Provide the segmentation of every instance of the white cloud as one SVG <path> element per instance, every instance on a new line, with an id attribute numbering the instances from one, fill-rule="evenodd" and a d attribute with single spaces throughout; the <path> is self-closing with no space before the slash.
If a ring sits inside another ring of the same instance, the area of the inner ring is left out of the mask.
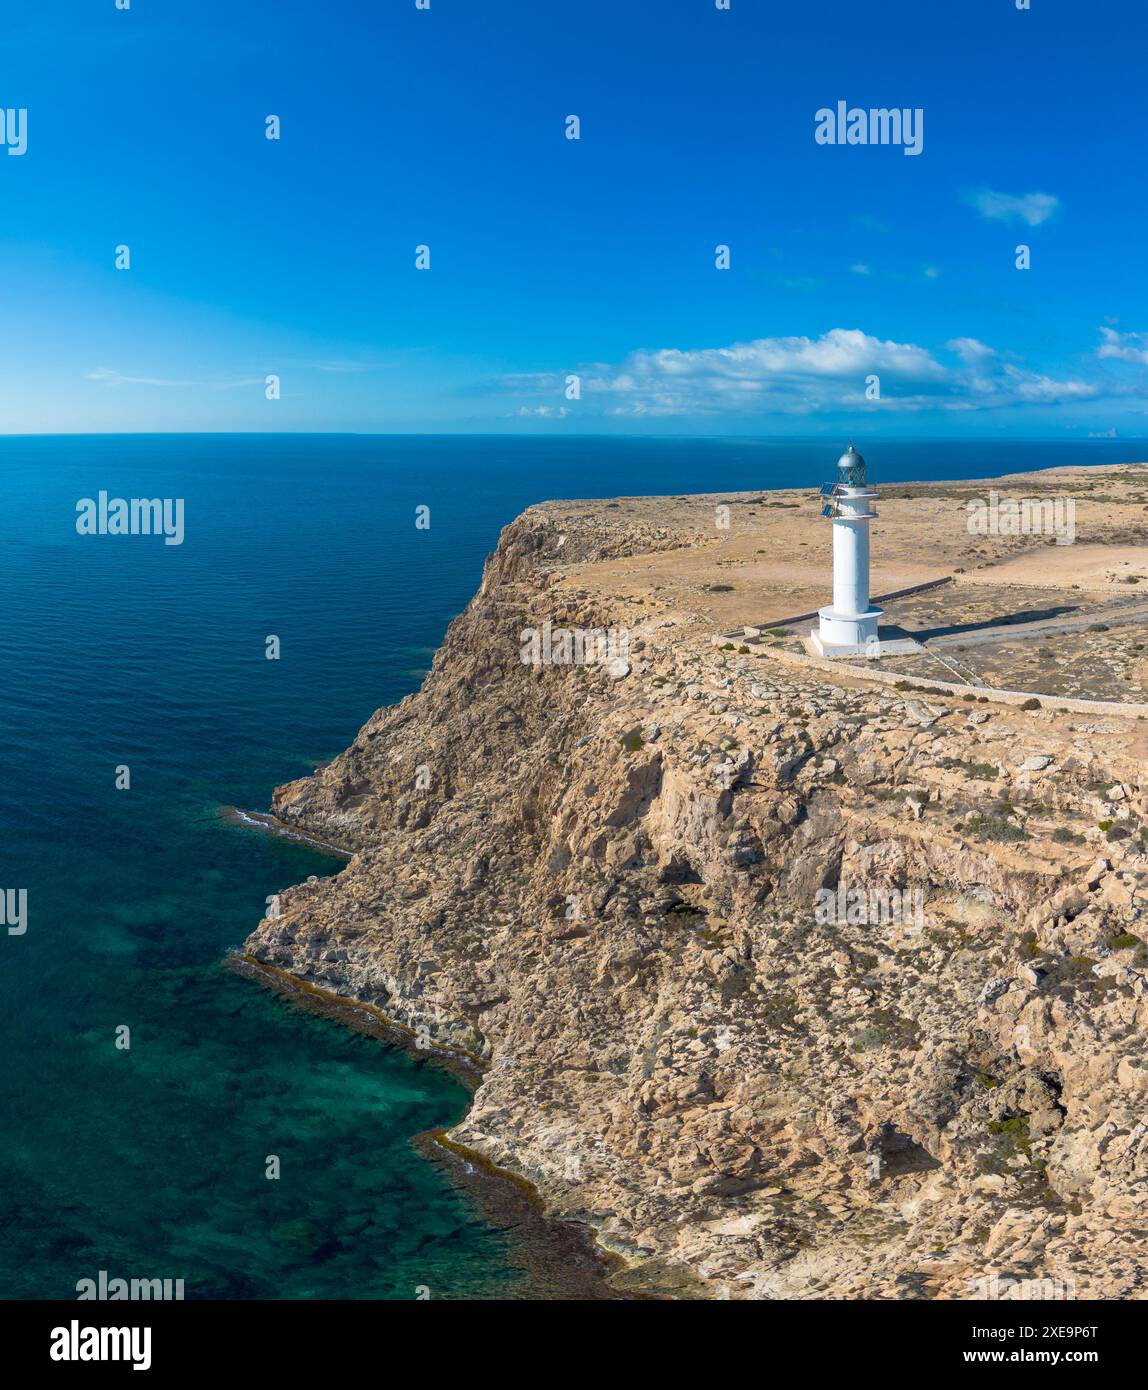
<path id="1" fill-rule="evenodd" d="M 975 338 L 961 337 L 949 341 L 944 345 L 947 350 L 956 354 L 966 361 L 973 361 L 981 358 L 995 356 L 995 350 Z"/>
<path id="2" fill-rule="evenodd" d="M 1003 368 L 1003 385 L 1011 396 L 1014 403 L 1056 404 L 1071 400 L 1089 399 L 1099 394 L 1099 389 L 1094 384 L 1082 381 L 1058 381 L 1043 375 L 1029 372 L 1006 363 Z"/>
<path id="3" fill-rule="evenodd" d="M 1103 326 L 1100 331 L 1104 341 L 1097 350 L 1097 357 L 1103 359 L 1116 359 L 1148 366 L 1148 333 L 1138 332 L 1122 333 Z"/>
<path id="4" fill-rule="evenodd" d="M 816 338 L 794 336 L 760 339 L 719 348 L 642 350 L 631 353 L 616 365 L 581 366 L 583 400 L 578 412 L 634 417 L 802 414 L 838 409 L 874 408 L 889 411 L 970 410 L 1086 399 L 1101 394 L 1098 387 L 1084 380 L 1059 380 L 1005 360 L 994 349 L 974 338 L 955 338 L 936 351 L 917 344 L 884 340 L 856 329 L 835 328 Z M 561 378 L 557 373 L 516 374 L 503 380 L 503 388 L 538 400 L 559 393 Z M 878 406 L 866 400 L 866 377 L 879 376 L 882 396 Z M 559 407 L 541 403 L 532 411 L 556 414 Z M 524 404 L 518 413 L 532 413 Z"/>
<path id="5" fill-rule="evenodd" d="M 1056 196 L 1037 192 L 1020 195 L 1011 195 L 984 188 L 970 194 L 970 201 L 986 219 L 1002 221 L 1022 221 L 1031 226 L 1039 226 L 1050 218 L 1060 208 L 1060 201 Z"/>

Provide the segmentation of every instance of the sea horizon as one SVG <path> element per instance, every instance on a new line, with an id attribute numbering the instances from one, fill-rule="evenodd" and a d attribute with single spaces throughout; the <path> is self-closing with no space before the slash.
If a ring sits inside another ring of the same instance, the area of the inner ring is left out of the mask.
<path id="1" fill-rule="evenodd" d="M 286 428 L 271 430 L 253 428 L 222 430 L 172 430 L 138 429 L 51 431 L 0 431 L 0 439 L 227 437 L 293 438 L 298 437 L 348 437 L 394 439 L 432 439 L 465 437 L 530 441 L 575 442 L 582 440 L 609 441 L 662 441 L 799 443 L 806 442 L 863 441 L 870 447 L 886 444 L 994 444 L 999 446 L 1047 443 L 1111 446 L 1148 443 L 1148 436 L 1100 433 L 1078 434 L 980 434 L 968 431 L 916 434 L 863 434 L 857 430 L 826 429 L 822 432 L 769 433 L 757 431 L 666 431 L 626 432 L 599 430 L 542 431 L 461 429 L 425 430 L 302 429 Z"/>

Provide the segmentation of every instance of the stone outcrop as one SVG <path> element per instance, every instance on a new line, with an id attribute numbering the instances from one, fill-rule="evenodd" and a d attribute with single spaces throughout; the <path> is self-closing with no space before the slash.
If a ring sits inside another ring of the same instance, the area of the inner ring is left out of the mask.
<path id="1" fill-rule="evenodd" d="M 970 1298 L 985 1279 L 1048 1280 L 1079 1298 L 1140 1295 L 1148 1217 L 1148 997 L 1145 725 L 889 689 L 776 660 L 768 643 L 715 643 L 712 626 L 686 605 L 631 601 L 609 562 L 707 543 L 692 531 L 557 505 L 532 508 L 507 528 L 470 606 L 452 625 L 420 692 L 372 716 L 348 750 L 310 777 L 277 789 L 272 810 L 283 821 L 355 852 L 341 873 L 283 891 L 279 916 L 263 920 L 244 948 L 250 956 L 348 999 L 372 1003 L 397 1025 L 484 1063 L 471 1109 L 452 1137 L 533 1183 L 553 1214 L 586 1224 L 625 1264 L 611 1277 L 618 1288 L 700 1298 Z M 553 628 L 624 632 L 625 660 L 537 666 L 521 661 L 522 632 L 549 622 Z"/>

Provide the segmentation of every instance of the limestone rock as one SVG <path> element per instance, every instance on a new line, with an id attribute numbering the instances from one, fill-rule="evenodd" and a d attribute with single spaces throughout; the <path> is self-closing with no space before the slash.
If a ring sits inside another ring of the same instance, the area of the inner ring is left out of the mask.
<path id="1" fill-rule="evenodd" d="M 610 564 L 658 555 L 669 583 L 669 550 L 712 542 L 589 504 L 533 507 L 506 529 L 469 607 L 450 627 L 420 692 L 372 716 L 344 754 L 274 794 L 276 816 L 354 852 L 341 873 L 282 891 L 279 915 L 256 928 L 246 951 L 484 1066 L 458 1139 L 535 1186 L 547 1207 L 583 1224 L 624 1260 L 617 1287 L 699 1298 L 967 1298 L 973 1281 L 1003 1267 L 1024 1268 L 1027 1277 L 1072 1277 L 1078 1298 L 1143 1296 L 1148 1152 L 1144 897 L 1148 860 L 1138 835 L 1106 843 L 1096 827 L 1096 786 L 1121 789 L 1122 825 L 1148 821 L 1143 731 L 1095 719 L 1093 730 L 1047 710 L 1041 720 L 1005 704 L 967 716 L 958 700 L 906 701 L 889 686 L 833 681 L 769 642 L 743 654 L 682 602 L 642 616 L 625 579 L 607 583 Z M 626 670 L 521 662 L 517 634 L 544 619 L 570 629 L 630 628 Z M 997 781 L 997 768 L 1046 773 L 1048 777 Z"/>

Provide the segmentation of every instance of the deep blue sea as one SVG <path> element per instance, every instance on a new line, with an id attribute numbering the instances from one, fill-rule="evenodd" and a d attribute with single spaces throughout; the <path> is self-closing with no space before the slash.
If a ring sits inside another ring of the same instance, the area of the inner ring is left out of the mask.
<path id="1" fill-rule="evenodd" d="M 408 1142 L 415 1133 L 457 1121 L 466 1107 L 464 1088 L 436 1067 L 303 1011 L 223 968 L 222 959 L 259 921 L 268 894 L 337 862 L 222 819 L 220 807 L 266 808 L 273 787 L 340 751 L 374 709 L 416 689 L 448 622 L 468 601 L 501 528 L 527 504 L 544 498 L 718 491 L 821 484 L 845 441 L 661 440 L 248 435 L 0 438 L 0 633 L 5 688 L 0 709 L 0 888 L 27 891 L 27 932 L 0 935 L 0 1297 L 71 1297 L 84 1277 L 184 1278 L 188 1297 L 411 1298 L 425 1285 L 436 1299 L 536 1295 L 509 1233 L 489 1224 Z M 881 443 L 858 439 L 875 482 L 987 476 L 1026 468 L 1148 459 L 1148 442 Z M 112 496 L 184 498 L 185 540 L 177 547 L 150 536 L 78 536 L 75 504 L 103 490 Z M 418 505 L 430 506 L 430 530 L 415 529 Z M 280 638 L 280 660 L 265 659 L 265 638 Z M 116 767 L 130 767 L 130 790 L 116 789 Z M 265 1177 L 267 1155 L 280 1157 L 280 1179 Z M 122 1025 L 130 1028 L 130 1050 L 115 1046 Z"/>

